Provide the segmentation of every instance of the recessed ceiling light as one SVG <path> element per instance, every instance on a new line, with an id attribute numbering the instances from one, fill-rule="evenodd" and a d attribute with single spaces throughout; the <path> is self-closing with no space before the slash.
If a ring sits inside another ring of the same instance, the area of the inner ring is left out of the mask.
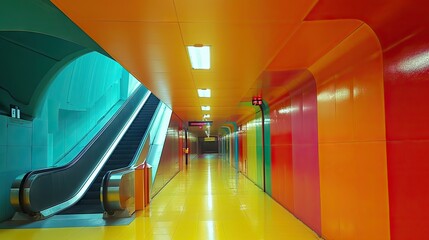
<path id="1" fill-rule="evenodd" d="M 198 93 L 199 97 L 204 98 L 210 98 L 211 96 L 211 90 L 209 89 L 198 89 Z"/>
<path id="2" fill-rule="evenodd" d="M 203 106 L 200 108 L 204 111 L 209 111 L 210 110 L 210 106 Z"/>
<path id="3" fill-rule="evenodd" d="M 204 113 L 203 118 L 210 118 L 210 114 L 205 114 Z"/>
<path id="4" fill-rule="evenodd" d="M 210 47 L 208 46 L 199 45 L 196 45 L 192 46 L 187 46 L 188 52 L 191 62 L 192 68 L 195 69 L 210 69 Z"/>

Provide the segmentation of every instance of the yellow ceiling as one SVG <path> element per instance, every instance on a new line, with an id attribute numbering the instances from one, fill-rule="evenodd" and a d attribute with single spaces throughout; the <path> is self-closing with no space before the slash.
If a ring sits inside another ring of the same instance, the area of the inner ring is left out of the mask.
<path id="1" fill-rule="evenodd" d="M 303 68 L 310 64 L 300 58 L 300 66 L 283 63 L 293 61 L 293 56 L 286 57 L 286 61 L 278 59 L 288 55 L 287 48 L 297 55 L 296 45 L 287 44 L 289 40 L 300 41 L 292 36 L 297 33 L 311 40 L 312 26 L 303 24 L 303 20 L 316 3 L 316 0 L 236 0 L 232 1 L 216 0 L 131 0 L 124 1 L 110 0 L 51 0 L 56 5 L 114 58 L 128 70 L 185 121 L 202 119 L 203 114 L 209 113 L 215 124 L 214 128 L 227 121 L 236 121 L 250 115 L 255 112 L 254 108 L 239 102 L 250 101 L 250 96 L 262 92 L 257 88 L 264 79 L 264 72 L 268 70 L 270 65 L 277 71 L 285 65 L 290 68 Z M 211 70 L 192 70 L 186 49 L 186 45 L 202 44 L 211 46 Z M 207 99 L 200 99 L 197 94 L 197 88 L 211 88 L 213 97 Z M 330 49 L 335 39 L 323 45 L 326 49 L 316 51 L 316 57 Z M 211 111 L 205 113 L 201 109 L 201 105 L 211 105 Z M 343 31 L 342 35 L 346 36 L 347 31 Z M 276 94 L 280 94 L 277 85 Z M 348 25 L 344 28 L 354 28 Z"/>

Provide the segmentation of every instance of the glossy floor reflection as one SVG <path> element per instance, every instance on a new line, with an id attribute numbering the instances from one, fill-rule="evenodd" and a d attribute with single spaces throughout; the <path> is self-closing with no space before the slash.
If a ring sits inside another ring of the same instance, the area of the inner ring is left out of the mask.
<path id="1" fill-rule="evenodd" d="M 143 212 L 138 212 L 135 220 L 128 226 L 45 229 L 0 230 L 0 239 L 4 240 L 11 239 L 60 239 L 64 240 L 103 239 L 196 239 L 200 240 L 223 239 L 289 239 L 294 240 L 319 239 L 315 233 L 310 230 L 283 208 L 264 193 L 243 175 L 237 173 L 226 163 L 218 159 L 216 155 L 206 155 L 190 162 L 187 169 L 179 174 L 153 199 L 149 208 Z"/>

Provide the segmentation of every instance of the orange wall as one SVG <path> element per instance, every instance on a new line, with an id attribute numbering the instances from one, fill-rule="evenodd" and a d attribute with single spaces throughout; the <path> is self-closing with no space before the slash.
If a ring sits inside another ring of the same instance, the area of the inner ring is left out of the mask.
<path id="1" fill-rule="evenodd" d="M 382 55 L 380 46 L 377 38 L 371 29 L 366 25 L 362 25 L 336 47 L 309 68 L 317 81 L 318 107 L 319 154 L 320 168 L 322 225 L 322 235 L 328 239 L 381 239 L 390 239 L 386 151 Z"/>
<path id="2" fill-rule="evenodd" d="M 385 112 L 382 50 L 377 36 L 368 25 L 359 20 L 305 21 L 293 37 L 288 41 L 260 78 L 264 83 L 261 94 L 270 101 L 272 189 L 272 197 L 289 210 L 311 228 L 326 239 L 372 239 L 377 240 L 390 239 L 389 200 L 387 170 Z M 307 100 L 313 100 L 302 106 L 302 112 L 306 117 L 305 128 L 300 129 L 300 125 L 293 125 L 302 118 L 293 118 L 301 103 L 296 106 L 291 101 L 295 92 L 304 92 Z M 310 81 L 315 85 L 311 91 L 304 89 Z M 304 145 L 316 150 L 309 158 L 309 149 L 302 149 Z M 317 204 L 305 201 L 309 195 Z M 314 121 L 314 133 L 309 135 L 310 130 Z M 285 91 L 287 95 L 274 94 Z M 303 138 L 312 141 L 302 142 Z M 306 135 L 315 137 L 307 139 Z M 307 115 L 313 111 L 314 115 Z"/>
<path id="3" fill-rule="evenodd" d="M 308 20 L 359 19 L 369 25 L 377 35 L 383 50 L 383 75 L 384 81 L 386 130 L 389 197 L 391 239 L 426 239 L 429 234 L 428 222 L 429 216 L 429 209 L 426 205 L 429 201 L 429 194 L 427 193 L 429 165 L 427 158 L 429 154 L 429 129 L 428 125 L 429 115 L 429 80 L 429 67 L 427 59 L 429 52 L 429 19 L 428 15 L 429 1 L 425 0 L 379 0 L 359 0 L 325 0 L 318 2 L 306 18 Z"/>

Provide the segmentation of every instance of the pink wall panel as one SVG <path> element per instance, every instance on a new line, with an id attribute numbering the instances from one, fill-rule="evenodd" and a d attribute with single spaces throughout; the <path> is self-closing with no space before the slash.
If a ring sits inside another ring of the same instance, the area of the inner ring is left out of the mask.
<path id="1" fill-rule="evenodd" d="M 302 94 L 303 104 L 303 126 L 305 126 L 303 129 L 303 135 L 305 136 L 304 143 L 318 145 L 318 133 L 317 110 L 317 89 L 315 81 L 309 84 L 308 88 L 304 89 Z M 318 176 L 315 177 L 318 178 Z M 317 148 L 316 151 L 317 153 Z"/>
<path id="2" fill-rule="evenodd" d="M 241 172 L 243 172 L 243 167 L 244 161 L 243 156 L 244 158 L 243 153 L 243 136 L 242 132 L 239 132 L 238 135 L 238 148 L 239 154 L 238 152 L 239 161 L 239 165 L 238 170 Z"/>
<path id="3" fill-rule="evenodd" d="M 319 177 L 318 147 L 317 112 L 317 92 L 315 80 L 313 79 L 308 83 L 300 87 L 294 92 L 292 96 L 287 96 L 279 100 L 271 109 L 271 134 L 272 182 L 273 198 L 293 213 L 307 225 L 320 234 L 321 234 L 320 186 Z"/>
<path id="4" fill-rule="evenodd" d="M 321 233 L 321 218 L 320 195 L 319 165 L 318 150 L 317 110 L 317 91 L 315 81 L 311 81 L 308 85 L 304 86 L 292 96 L 292 139 L 293 173 L 294 195 L 294 210 L 295 215 L 320 235 Z"/>

